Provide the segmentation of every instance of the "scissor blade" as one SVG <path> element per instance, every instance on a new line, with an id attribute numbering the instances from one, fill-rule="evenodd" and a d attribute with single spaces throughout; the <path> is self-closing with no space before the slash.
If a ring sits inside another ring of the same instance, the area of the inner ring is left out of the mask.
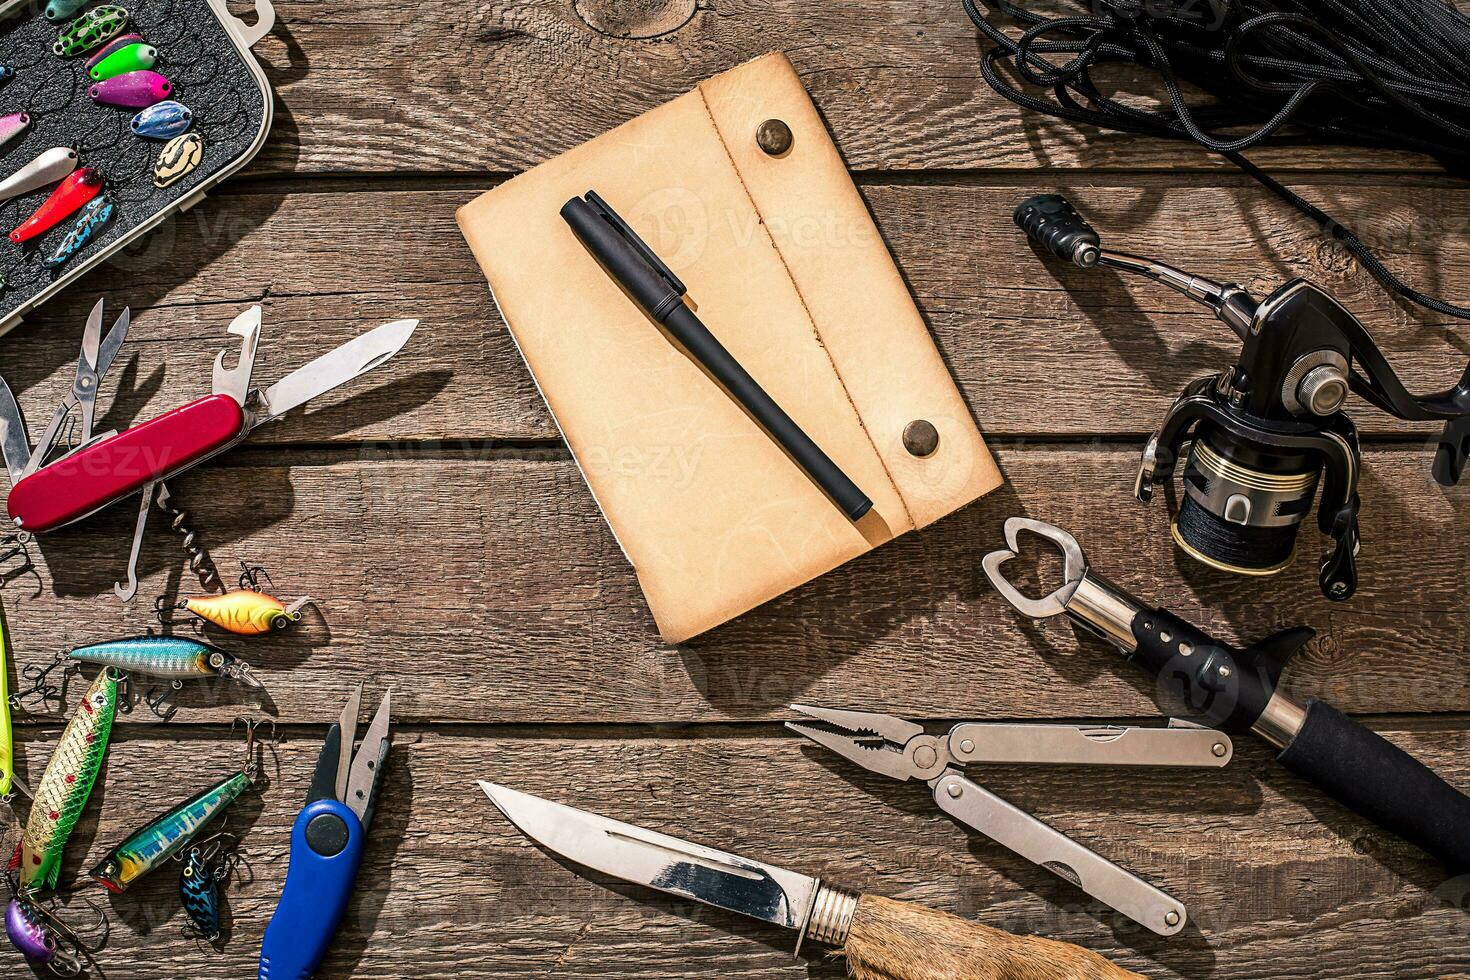
<path id="1" fill-rule="evenodd" d="M 390 743 L 391 690 L 384 697 L 363 739 L 361 747 L 353 758 L 345 795 L 341 799 L 359 818 L 366 827 L 375 787 Z"/>
<path id="2" fill-rule="evenodd" d="M 342 345 L 282 378 L 264 392 L 262 411 L 255 421 L 256 425 L 272 420 L 313 398 L 343 384 L 380 365 L 398 353 L 407 342 L 417 325 L 418 320 L 400 320 L 380 326 Z"/>
<path id="3" fill-rule="evenodd" d="M 4 455 L 5 463 L 12 485 L 20 481 L 26 470 L 32 455 L 28 439 L 28 433 L 23 414 L 8 384 L 0 377 L 0 452 Z"/>
<path id="4" fill-rule="evenodd" d="M 99 379 L 107 373 L 120 348 L 125 341 L 130 327 L 130 308 L 126 307 L 101 343 L 96 356 L 96 372 Z"/>
<path id="5" fill-rule="evenodd" d="M 80 388 L 82 378 L 95 376 L 97 372 L 98 355 L 101 336 L 101 325 L 105 299 L 99 298 L 90 312 L 84 330 L 76 375 L 77 381 L 75 387 Z"/>
<path id="6" fill-rule="evenodd" d="M 345 801 L 353 753 L 358 716 L 360 709 L 362 686 L 361 681 L 349 698 L 340 717 L 338 726 L 341 739 L 334 790 L 336 800 Z"/>
<path id="7" fill-rule="evenodd" d="M 516 828 L 549 850 L 586 867 L 631 882 L 796 930 L 804 929 L 818 884 L 815 878 L 703 846 L 481 781 L 482 790 Z"/>

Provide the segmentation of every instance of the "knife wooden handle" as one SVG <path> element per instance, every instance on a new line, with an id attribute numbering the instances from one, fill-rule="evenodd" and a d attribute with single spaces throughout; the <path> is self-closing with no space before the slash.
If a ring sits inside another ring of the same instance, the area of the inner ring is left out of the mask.
<path id="1" fill-rule="evenodd" d="M 859 900 L 842 954 L 847 957 L 850 975 L 857 980 L 1145 980 L 1141 976 L 1116 965 L 1095 953 L 1072 944 L 1031 936 L 1018 936 L 919 905 L 864 894 Z"/>

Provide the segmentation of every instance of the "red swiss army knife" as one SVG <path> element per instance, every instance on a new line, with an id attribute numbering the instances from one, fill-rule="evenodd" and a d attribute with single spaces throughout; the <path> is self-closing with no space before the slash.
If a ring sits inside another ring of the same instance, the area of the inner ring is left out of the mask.
<path id="1" fill-rule="evenodd" d="M 131 315 L 126 308 L 104 339 L 102 335 L 103 301 L 99 300 L 92 310 L 85 329 L 73 389 L 60 404 L 37 446 L 30 448 L 24 417 L 8 385 L 0 378 L 0 445 L 12 483 L 7 505 L 9 516 L 20 535 L 39 534 L 73 523 L 141 491 L 142 497 L 125 583 L 118 583 L 116 593 L 126 602 L 137 592 L 137 569 L 142 537 L 155 496 L 166 506 L 168 490 L 162 483 L 244 440 L 255 427 L 386 362 L 406 344 L 418 321 L 400 320 L 377 327 L 300 368 L 263 390 L 250 385 L 263 310 L 255 305 L 235 318 L 227 332 L 242 339 L 238 362 L 231 370 L 224 367 L 226 352 L 220 352 L 214 364 L 212 393 L 124 431 L 92 436 L 97 388 L 127 335 Z"/>

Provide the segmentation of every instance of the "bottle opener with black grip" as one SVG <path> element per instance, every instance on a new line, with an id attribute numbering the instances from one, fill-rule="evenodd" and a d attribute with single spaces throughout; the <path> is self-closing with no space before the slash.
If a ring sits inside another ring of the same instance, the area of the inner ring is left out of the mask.
<path id="1" fill-rule="evenodd" d="M 1432 475 L 1446 487 L 1458 482 L 1470 450 L 1470 367 L 1455 387 L 1426 397 L 1409 394 L 1362 323 L 1319 286 L 1294 278 L 1259 301 L 1237 285 L 1217 283 L 1159 262 L 1102 248 L 1098 234 L 1063 196 L 1047 193 L 1021 202 L 1014 220 L 1043 251 L 1083 268 L 1110 267 L 1154 280 L 1210 308 L 1244 343 L 1235 365 L 1218 374 L 1189 384 L 1145 447 L 1134 489 L 1137 498 L 1148 503 L 1157 484 L 1169 484 L 1181 459 L 1184 490 L 1172 528 L 1176 544 L 1194 559 L 1227 572 L 1265 576 L 1284 570 L 1294 559 L 1298 532 L 1321 486 L 1317 526 L 1333 543 L 1318 565 L 1322 594 L 1337 602 L 1351 597 L 1357 586 L 1359 448 L 1356 429 L 1342 409 L 1350 390 L 1386 413 L 1405 420 L 1443 422 Z"/>
<path id="2" fill-rule="evenodd" d="M 1177 698 L 1221 729 L 1254 732 L 1279 750 L 1277 760 L 1356 812 L 1422 848 L 1457 874 L 1470 871 L 1470 799 L 1410 755 L 1325 703 L 1311 698 L 1303 707 L 1277 689 L 1286 661 L 1315 634 L 1310 628 L 1287 629 L 1242 650 L 1219 641 L 1164 609 L 1148 608 L 1141 601 L 1091 570 L 1076 539 L 1056 526 L 1029 518 L 1009 518 L 1004 527 L 1008 549 L 986 554 L 982 565 L 993 586 L 1022 614 L 1038 619 L 1063 614 L 1120 648 L 1130 662 L 1158 677 L 1161 690 Z M 1065 583 L 1042 599 L 1025 596 L 1005 576 L 1001 567 L 1018 553 L 1018 536 L 1025 529 L 1054 543 L 1063 551 Z"/>

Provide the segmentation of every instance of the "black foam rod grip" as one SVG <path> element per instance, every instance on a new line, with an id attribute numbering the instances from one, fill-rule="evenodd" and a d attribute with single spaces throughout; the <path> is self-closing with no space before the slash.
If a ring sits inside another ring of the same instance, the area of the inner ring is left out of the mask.
<path id="1" fill-rule="evenodd" d="M 1416 845 L 1445 864 L 1455 874 L 1470 872 L 1470 799 L 1409 754 L 1322 701 L 1309 701 L 1306 719 L 1297 735 L 1278 756 L 1280 762 L 1354 811 Z"/>
<path id="2" fill-rule="evenodd" d="M 1100 240 L 1098 235 L 1066 198 L 1056 194 L 1043 194 L 1026 199 L 1017 206 L 1013 216 L 1016 224 L 1024 230 L 1030 239 L 1059 258 L 1082 267 L 1096 266 L 1100 253 Z"/>

